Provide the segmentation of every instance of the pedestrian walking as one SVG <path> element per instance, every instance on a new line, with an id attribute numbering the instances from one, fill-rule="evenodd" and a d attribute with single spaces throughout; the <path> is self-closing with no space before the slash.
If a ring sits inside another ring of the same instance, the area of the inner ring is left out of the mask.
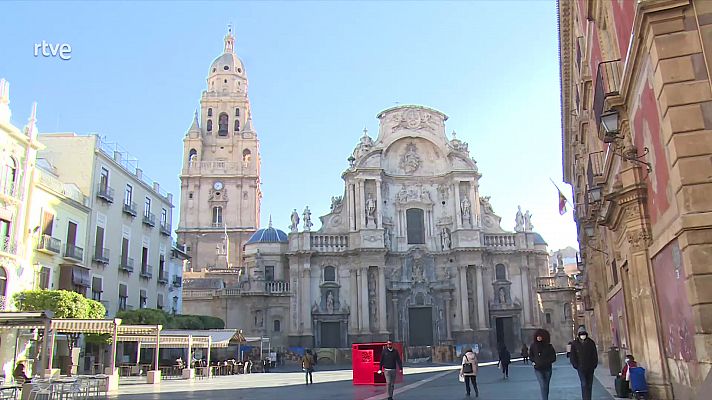
<path id="1" fill-rule="evenodd" d="M 534 371 L 540 387 L 541 400 L 548 400 L 549 392 L 549 386 L 552 374 L 552 365 L 556 360 L 556 354 L 554 349 L 550 342 L 550 335 L 548 331 L 544 329 L 537 329 L 534 334 L 534 341 L 529 347 L 529 354 Z"/>
<path id="2" fill-rule="evenodd" d="M 463 355 L 460 374 L 464 379 L 460 379 L 464 381 L 466 389 L 466 396 L 470 396 L 471 392 L 470 384 L 472 384 L 472 389 L 473 387 L 475 393 L 475 397 L 479 397 L 479 393 L 477 383 L 478 361 L 476 355 L 470 348 L 466 348 Z"/>
<path id="3" fill-rule="evenodd" d="M 311 350 L 307 349 L 303 358 L 302 359 L 302 368 L 305 373 L 306 385 L 313 384 L 313 376 L 312 376 L 314 369 L 315 364 L 313 355 L 311 354 Z"/>
<path id="4" fill-rule="evenodd" d="M 511 362 L 511 354 L 504 343 L 500 348 L 499 353 L 499 364 L 503 374 L 503 377 L 505 380 L 508 379 L 508 369 Z"/>
<path id="5" fill-rule="evenodd" d="M 393 343 L 389 340 L 386 345 L 381 354 L 379 369 L 379 374 L 381 370 L 385 377 L 388 396 L 388 400 L 393 400 L 393 393 L 395 385 L 396 375 L 396 368 L 402 372 L 403 369 L 401 357 L 397 349 L 393 348 Z"/>
<path id="6" fill-rule="evenodd" d="M 521 354 L 522 360 L 524 364 L 528 364 L 527 363 L 529 359 L 529 350 L 526 344 L 523 343 L 522 346 L 521 350 Z"/>
<path id="7" fill-rule="evenodd" d="M 581 384 L 582 400 L 591 400 L 592 396 L 592 389 L 595 369 L 598 364 L 598 357 L 596 344 L 588 335 L 585 329 L 581 327 L 578 332 L 578 338 L 573 341 L 571 350 L 570 359 L 571 365 L 577 370 Z"/>

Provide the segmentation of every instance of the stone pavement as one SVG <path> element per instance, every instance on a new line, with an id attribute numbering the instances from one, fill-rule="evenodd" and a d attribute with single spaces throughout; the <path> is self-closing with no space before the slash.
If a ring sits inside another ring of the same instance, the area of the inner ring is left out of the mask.
<path id="1" fill-rule="evenodd" d="M 164 381 L 160 385 L 134 384 L 122 385 L 118 396 L 112 396 L 123 400 L 190 400 L 194 399 L 211 400 L 267 400 L 278 399 L 301 400 L 384 400 L 384 386 L 352 386 L 350 369 L 314 372 L 314 385 L 305 386 L 303 372 L 289 372 L 218 377 L 207 380 L 183 381 Z M 398 386 L 394 397 L 398 400 L 466 399 L 464 385 L 457 380 L 456 366 L 434 366 L 428 367 L 406 367 L 405 382 Z M 481 399 L 514 400 L 539 399 L 538 385 L 531 366 L 515 363 L 510 366 L 510 379 L 503 380 L 499 369 L 494 366 L 480 367 L 478 378 Z M 551 384 L 550 400 L 573 400 L 581 398 L 577 374 L 564 358 L 560 357 L 555 366 Z M 597 381 L 594 386 L 593 400 L 608 400 L 613 399 Z"/>

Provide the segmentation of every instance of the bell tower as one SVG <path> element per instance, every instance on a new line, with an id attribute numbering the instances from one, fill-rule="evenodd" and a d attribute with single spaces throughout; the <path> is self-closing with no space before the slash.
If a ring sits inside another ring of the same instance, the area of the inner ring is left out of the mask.
<path id="1" fill-rule="evenodd" d="M 208 268 L 228 269 L 240 267 L 243 244 L 259 226 L 260 205 L 261 199 L 259 141 L 252 125 L 247 76 L 242 62 L 235 52 L 235 38 L 229 26 L 222 54 L 213 61 L 208 71 L 207 88 L 202 93 L 199 110 L 195 114 L 191 125 L 183 140 L 184 144 L 183 165 L 180 177 L 181 185 L 180 223 L 177 230 L 179 243 L 188 246 L 194 272 Z"/>

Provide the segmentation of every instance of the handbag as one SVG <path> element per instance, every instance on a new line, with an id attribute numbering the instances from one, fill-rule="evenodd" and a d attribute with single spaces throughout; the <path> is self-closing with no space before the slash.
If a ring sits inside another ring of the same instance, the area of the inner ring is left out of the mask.
<path id="1" fill-rule="evenodd" d="M 464 361 L 465 361 L 462 366 L 462 370 L 463 374 L 467 374 L 472 373 L 474 372 L 472 363 L 467 359 L 467 356 L 464 356 Z"/>
<path id="2" fill-rule="evenodd" d="M 464 383 L 465 381 L 465 379 L 463 375 L 461 373 L 458 377 L 459 382 Z"/>

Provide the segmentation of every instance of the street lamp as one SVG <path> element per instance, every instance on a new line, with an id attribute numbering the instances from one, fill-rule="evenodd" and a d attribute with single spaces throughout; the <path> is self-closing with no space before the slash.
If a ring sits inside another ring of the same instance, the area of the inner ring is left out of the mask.
<path id="1" fill-rule="evenodd" d="M 617 135 L 619 132 L 619 112 L 614 110 L 610 110 L 601 115 L 601 123 L 604 129 L 606 135 Z"/>
<path id="2" fill-rule="evenodd" d="M 601 201 L 602 195 L 602 190 L 601 186 L 596 186 L 588 190 L 589 198 L 589 203 L 592 203 Z"/>

